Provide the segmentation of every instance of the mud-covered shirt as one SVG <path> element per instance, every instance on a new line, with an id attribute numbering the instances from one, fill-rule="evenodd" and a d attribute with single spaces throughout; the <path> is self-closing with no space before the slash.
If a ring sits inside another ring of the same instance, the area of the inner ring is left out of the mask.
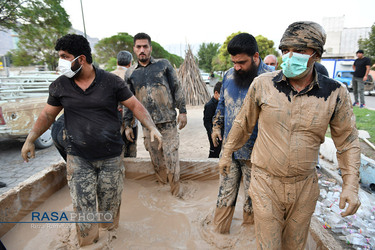
<path id="1" fill-rule="evenodd" d="M 259 129 L 257 139 L 254 146 L 251 158 L 252 163 L 259 167 L 276 176 L 286 177 L 303 176 L 310 174 L 314 171 L 317 162 L 320 144 L 324 142 L 328 125 L 330 125 L 331 135 L 337 149 L 338 160 L 343 176 L 347 174 L 357 175 L 360 163 L 360 149 L 357 131 L 349 93 L 344 85 L 332 79 L 315 72 L 314 80 L 304 90 L 297 92 L 288 82 L 282 71 L 277 71 L 263 74 L 255 78 L 246 97 L 242 108 L 235 120 L 231 130 L 228 136 L 228 140 L 224 148 L 235 150 L 243 145 L 249 137 L 257 121 Z"/>
<path id="2" fill-rule="evenodd" d="M 213 121 L 213 127 L 222 129 L 224 126 L 224 135 L 223 142 L 225 145 L 225 141 L 232 126 L 233 121 L 240 110 L 242 106 L 243 102 L 248 91 L 248 87 L 242 87 L 238 86 L 235 82 L 234 75 L 234 69 L 230 68 L 224 76 L 222 87 L 220 91 L 220 97 L 219 101 Z M 256 125 L 253 132 L 251 136 L 242 148 L 233 153 L 235 159 L 249 160 L 254 143 L 256 139 L 258 129 Z M 257 73 L 259 75 L 272 70 L 265 64 L 264 64 L 261 59 Z"/>
<path id="3" fill-rule="evenodd" d="M 123 142 L 120 132 L 120 128 L 121 124 L 119 120 L 117 107 L 119 102 L 125 101 L 133 95 L 121 78 L 103 70 L 94 68 L 96 73 L 96 77 L 90 86 L 84 91 L 75 83 L 73 79 L 65 76 L 60 76 L 50 85 L 48 103 L 53 106 L 61 106 L 64 108 L 65 122 L 65 139 L 67 143 L 67 154 L 79 156 L 89 160 L 98 160 L 105 159 L 117 156 L 121 154 Z"/>
<path id="4" fill-rule="evenodd" d="M 179 83 L 176 72 L 167 59 L 155 59 L 151 57 L 150 63 L 144 67 L 137 63 L 131 66 L 127 71 L 125 75 L 125 80 L 133 93 L 134 93 L 137 99 L 143 104 L 150 114 L 155 124 L 170 122 L 176 121 L 177 113 L 175 108 L 179 108 L 179 113 L 186 113 L 185 97 L 184 96 L 183 91 Z M 125 124 L 127 127 L 131 127 L 132 114 L 130 110 L 125 115 Z"/>

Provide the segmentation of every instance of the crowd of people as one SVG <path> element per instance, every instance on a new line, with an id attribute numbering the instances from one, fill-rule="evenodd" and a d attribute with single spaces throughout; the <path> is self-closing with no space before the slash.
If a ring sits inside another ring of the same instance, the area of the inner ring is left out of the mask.
<path id="1" fill-rule="evenodd" d="M 349 93 L 344 85 L 330 78 L 320 70 L 318 62 L 322 56 L 326 39 L 325 31 L 319 24 L 312 22 L 295 22 L 288 26 L 281 39 L 279 48 L 282 53 L 281 71 L 274 54 L 261 59 L 256 39 L 249 33 L 241 33 L 232 38 L 227 47 L 233 66 L 225 74 L 222 81 L 215 84 L 213 97 L 204 107 L 204 123 L 210 144 L 209 158 L 219 158 L 220 181 L 215 213 L 213 220 L 214 231 L 221 234 L 229 234 L 241 182 L 244 189 L 243 224 L 254 224 L 258 249 L 304 249 L 311 218 L 319 195 L 319 190 L 316 169 L 320 144 L 324 142 L 325 133 L 329 124 L 336 147 L 339 165 L 342 173 L 343 187 L 340 199 L 340 208 L 345 210 L 341 216 L 353 215 L 360 205 L 358 197 L 360 156 L 359 141 Z M 109 230 L 117 229 L 120 215 L 121 195 L 124 185 L 123 157 L 136 157 L 137 121 L 142 124 L 145 148 L 149 153 L 158 180 L 164 184 L 169 183 L 171 194 L 180 198 L 179 132 L 187 123 L 187 114 L 184 94 L 175 70 L 167 59 L 153 59 L 150 35 L 139 33 L 134 36 L 133 52 L 137 59 L 132 64 L 132 54 L 127 51 L 118 52 L 117 69 L 111 73 L 93 66 L 90 45 L 83 36 L 71 34 L 66 35 L 57 40 L 55 48 L 59 55 L 59 69 L 62 75 L 50 85 L 47 103 L 24 144 L 21 154 L 25 161 L 35 157 L 34 141 L 55 122 L 52 132 L 55 144 L 67 163 L 67 178 L 74 210 L 78 213 L 109 212 L 113 215 L 113 223 L 76 223 L 77 238 L 80 246 L 90 245 L 99 239 L 99 227 Z M 357 62 L 356 70 L 367 63 Z M 62 109 L 65 114 L 54 122 Z"/>

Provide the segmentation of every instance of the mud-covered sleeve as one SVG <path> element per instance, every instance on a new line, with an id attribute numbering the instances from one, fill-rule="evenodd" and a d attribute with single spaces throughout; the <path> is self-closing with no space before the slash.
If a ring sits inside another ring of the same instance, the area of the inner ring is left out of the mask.
<path id="1" fill-rule="evenodd" d="M 129 109 L 125 107 L 124 108 L 124 114 L 123 119 L 125 127 L 132 127 L 133 116 L 133 112 Z M 132 82 L 130 79 L 130 71 L 128 70 L 125 75 L 125 83 L 129 90 L 134 94 L 135 94 L 135 90 Z"/>
<path id="2" fill-rule="evenodd" d="M 344 87 L 340 87 L 333 116 L 330 122 L 331 135 L 337 150 L 337 157 L 340 169 L 341 169 L 344 184 L 358 185 L 359 179 L 360 155 L 360 145 L 358 137 L 358 132 L 356 128 L 355 118 L 349 93 Z"/>
<path id="3" fill-rule="evenodd" d="M 182 87 L 178 79 L 176 71 L 174 69 L 171 64 L 167 61 L 167 77 L 170 88 L 171 89 L 173 98 L 177 108 L 178 109 L 180 114 L 183 113 L 187 114 L 186 107 L 186 103 L 185 98 Z"/>
<path id="4" fill-rule="evenodd" d="M 224 88 L 225 90 L 224 84 L 221 88 L 220 92 L 220 96 L 219 101 L 217 107 L 215 111 L 215 114 L 213 118 L 213 128 L 222 130 L 223 128 L 224 130 L 224 119 L 225 109 L 225 105 Z M 224 75 L 223 84 L 226 78 Z"/>
<path id="5" fill-rule="evenodd" d="M 49 87 L 49 95 L 47 101 L 48 104 L 52 106 L 62 106 L 62 105 L 59 98 L 59 89 L 57 81 L 55 81 L 51 83 Z"/>
<path id="6" fill-rule="evenodd" d="M 225 150 L 233 152 L 241 148 L 249 139 L 254 128 L 257 123 L 260 111 L 259 100 L 259 94 L 256 87 L 258 78 L 257 80 L 256 78 L 250 87 L 243 104 L 232 125 L 232 127 L 228 135 L 227 140 L 224 146 Z"/>

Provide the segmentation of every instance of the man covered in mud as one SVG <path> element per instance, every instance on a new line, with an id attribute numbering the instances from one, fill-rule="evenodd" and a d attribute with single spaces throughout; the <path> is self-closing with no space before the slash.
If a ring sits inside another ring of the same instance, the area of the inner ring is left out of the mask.
<path id="1" fill-rule="evenodd" d="M 46 104 L 22 147 L 22 156 L 25 161 L 35 157 L 34 141 L 49 128 L 61 110 L 64 109 L 65 120 L 64 129 L 64 138 L 66 142 L 67 164 L 67 177 L 74 209 L 78 218 L 88 221 L 88 215 L 96 214 L 98 200 L 98 212 L 105 214 L 110 213 L 113 223 L 102 223 L 100 226 L 110 231 L 118 226 L 121 200 L 121 194 L 123 189 L 124 171 L 122 151 L 123 143 L 120 132 L 120 125 L 117 106 L 119 102 L 129 108 L 142 123 L 146 127 L 150 130 L 151 141 L 155 138 L 161 143 L 161 135 L 155 126 L 149 114 L 142 104 L 137 100 L 120 77 L 92 66 L 91 48 L 87 39 L 80 35 L 68 34 L 57 40 L 55 48 L 59 55 L 59 61 L 58 68 L 63 74 L 49 86 L 49 96 Z M 85 246 L 97 241 L 99 237 L 99 223 L 76 223 L 78 241 L 80 246 Z"/>
<path id="2" fill-rule="evenodd" d="M 150 132 L 148 128 L 143 127 L 144 143 L 146 149 L 149 153 L 158 179 L 161 183 L 170 183 L 171 193 L 176 196 L 181 196 L 179 183 L 180 173 L 180 169 L 178 153 L 179 143 L 179 135 L 177 129 L 177 124 L 180 129 L 184 128 L 187 122 L 185 102 L 183 91 L 179 83 L 176 72 L 167 59 L 154 59 L 151 55 L 152 51 L 151 40 L 150 36 L 144 33 L 139 33 L 134 36 L 134 45 L 133 50 L 137 57 L 138 61 L 129 68 L 125 75 L 125 80 L 137 98 L 145 106 L 163 137 L 163 144 L 161 150 L 156 143 L 150 140 Z M 132 118 L 131 111 L 125 114 L 126 137 L 130 140 L 134 139 L 131 127 Z M 176 122 L 177 113 L 175 108 L 179 108 L 179 114 Z"/>
<path id="3" fill-rule="evenodd" d="M 329 124 L 337 152 L 337 157 L 342 173 L 343 182 L 339 205 L 340 209 L 348 207 L 340 214 L 344 216 L 353 215 L 361 204 L 358 198 L 360 155 L 360 146 L 349 94 L 344 85 L 319 73 L 314 67 L 314 63 L 320 59 L 326 39 L 325 31 L 318 23 L 305 21 L 292 23 L 284 33 L 279 46 L 283 55 L 282 71 L 263 74 L 256 78 L 250 87 L 241 110 L 235 119 L 225 144 L 219 167 L 229 172 L 232 161 L 232 153 L 242 147 L 248 139 L 258 121 L 258 136 L 251 156 L 252 166 L 250 193 L 254 210 L 255 228 L 258 249 L 304 249 L 311 219 L 319 194 L 318 180 L 316 172 L 317 157 L 320 144 L 324 142 L 325 134 Z"/>
<path id="4" fill-rule="evenodd" d="M 247 33 L 242 33 L 235 36 L 228 44 L 227 48 L 234 66 L 226 72 L 224 76 L 219 101 L 213 121 L 212 140 L 215 146 L 219 146 L 219 141 L 222 140 L 221 131 L 224 128 L 224 146 L 233 122 L 241 107 L 249 87 L 255 77 L 263 73 L 271 70 L 262 60 L 259 55 L 257 43 L 254 37 Z M 251 163 L 250 158 L 252 150 L 257 134 L 257 127 L 255 127 L 251 138 L 247 140 L 245 145 L 230 154 L 230 172 L 220 170 L 220 184 L 219 191 L 214 218 L 215 231 L 224 234 L 229 233 L 241 181 L 243 181 L 245 199 L 243 209 L 243 224 L 254 224 L 252 203 L 251 199 L 247 191 L 249 188 L 251 172 Z"/>

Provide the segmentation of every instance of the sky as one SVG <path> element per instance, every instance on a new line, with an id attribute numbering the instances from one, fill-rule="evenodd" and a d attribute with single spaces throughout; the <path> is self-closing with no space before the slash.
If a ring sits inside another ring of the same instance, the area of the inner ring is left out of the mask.
<path id="1" fill-rule="evenodd" d="M 181 55 L 188 43 L 193 47 L 193 51 L 197 51 L 199 44 L 212 42 L 222 44 L 229 35 L 238 31 L 247 32 L 255 36 L 262 35 L 275 42 L 276 47 L 279 43 L 280 39 L 288 25 L 296 21 L 312 21 L 322 24 L 323 17 L 336 17 L 345 16 L 344 23 L 344 28 L 363 27 L 371 27 L 375 22 L 375 0 L 358 0 L 354 1 L 330 0 L 262 0 L 256 1 L 250 0 L 143 0 L 62 0 L 62 5 L 65 9 L 74 28 L 84 32 L 82 17 L 81 5 L 82 1 L 86 32 L 88 36 L 101 39 L 115 35 L 119 32 L 126 32 L 133 36 L 139 32 L 144 32 L 150 35 L 152 40 L 159 43 L 170 52 Z"/>

